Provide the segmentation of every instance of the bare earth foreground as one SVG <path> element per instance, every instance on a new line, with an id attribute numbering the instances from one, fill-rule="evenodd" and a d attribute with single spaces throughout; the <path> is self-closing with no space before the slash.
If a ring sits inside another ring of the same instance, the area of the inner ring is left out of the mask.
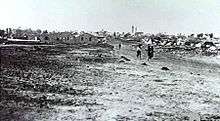
<path id="1" fill-rule="evenodd" d="M 112 48 L 106 45 L 94 46 L 66 46 L 60 45 L 54 46 L 20 47 L 1 47 L 1 51 L 0 102 L 0 121 L 68 121 L 77 120 L 82 121 L 87 120 L 110 121 L 141 120 L 181 120 L 220 120 L 220 64 L 215 62 L 203 61 L 186 56 L 182 57 L 174 55 L 170 53 L 157 52 L 154 59 L 150 62 L 146 61 L 146 55 L 144 55 L 142 60 L 136 59 L 135 49 L 129 45 L 123 44 L 122 49 L 119 51 L 116 47 Z M 130 61 L 119 62 L 120 56 L 124 56 L 130 59 Z M 170 70 L 161 70 L 162 67 L 168 67 Z"/>

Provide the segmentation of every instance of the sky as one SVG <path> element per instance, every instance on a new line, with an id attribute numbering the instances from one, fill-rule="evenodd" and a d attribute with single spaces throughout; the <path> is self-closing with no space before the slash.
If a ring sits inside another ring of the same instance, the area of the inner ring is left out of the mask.
<path id="1" fill-rule="evenodd" d="M 150 33 L 166 32 L 169 33 L 199 33 L 203 32 L 220 34 L 220 0 L 0 0 L 1 7 L 0 8 L 1 13 L 0 22 L 0 28 L 5 29 L 6 27 L 19 28 L 17 27 L 26 28 L 39 29 L 51 31 L 68 31 L 72 30 L 89 31 L 99 31 L 103 29 L 108 31 L 131 32 L 131 26 L 133 25 L 137 27 L 139 31 Z"/>

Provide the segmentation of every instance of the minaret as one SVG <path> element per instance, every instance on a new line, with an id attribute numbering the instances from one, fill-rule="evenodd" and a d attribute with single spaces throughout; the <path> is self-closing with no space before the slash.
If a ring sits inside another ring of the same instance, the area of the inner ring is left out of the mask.
<path id="1" fill-rule="evenodd" d="M 132 26 L 132 33 L 134 33 L 134 26 Z"/>
<path id="2" fill-rule="evenodd" d="M 135 27 L 135 34 L 137 31 L 137 27 Z"/>
<path id="3" fill-rule="evenodd" d="M 134 26 L 132 26 L 132 33 L 134 33 Z"/>

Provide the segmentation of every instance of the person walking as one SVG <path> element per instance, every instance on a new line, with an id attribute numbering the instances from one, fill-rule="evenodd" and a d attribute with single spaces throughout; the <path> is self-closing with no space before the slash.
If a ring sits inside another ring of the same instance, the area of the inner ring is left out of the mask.
<path id="1" fill-rule="evenodd" d="M 154 55 L 154 49 L 153 45 L 154 39 L 152 35 L 148 40 L 148 50 L 147 48 L 148 54 L 148 60 L 149 62 L 151 58 L 152 59 Z"/>
<path id="2" fill-rule="evenodd" d="M 119 51 L 121 48 L 121 43 L 119 43 Z"/>
<path id="3" fill-rule="evenodd" d="M 151 58 L 152 59 L 154 55 L 154 49 L 153 45 L 148 45 L 148 60 L 149 62 Z"/>
<path id="4" fill-rule="evenodd" d="M 137 50 L 137 58 L 140 58 L 141 60 L 141 45 L 138 45 Z"/>

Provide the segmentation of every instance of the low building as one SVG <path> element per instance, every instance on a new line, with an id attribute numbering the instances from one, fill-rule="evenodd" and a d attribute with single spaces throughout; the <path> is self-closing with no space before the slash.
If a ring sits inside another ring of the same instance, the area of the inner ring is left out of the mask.
<path id="1" fill-rule="evenodd" d="M 102 42 L 102 41 L 104 37 L 102 36 L 97 35 L 90 33 L 82 33 L 76 36 L 75 37 L 75 43 L 82 44 L 96 44 Z"/>

